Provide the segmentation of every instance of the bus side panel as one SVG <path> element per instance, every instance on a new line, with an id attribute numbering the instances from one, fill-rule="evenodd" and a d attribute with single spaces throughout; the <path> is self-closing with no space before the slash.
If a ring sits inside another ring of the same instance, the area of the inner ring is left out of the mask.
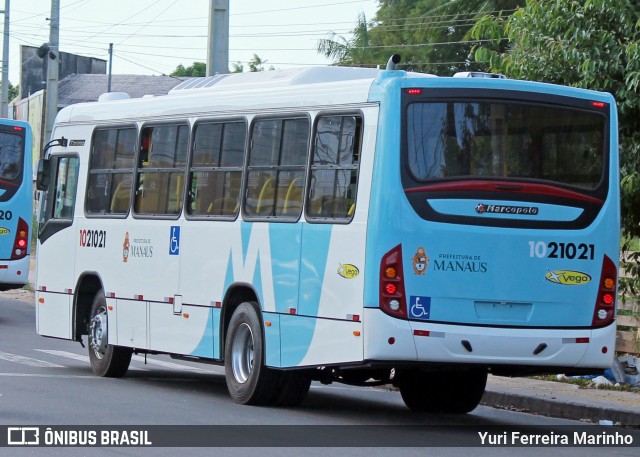
<path id="1" fill-rule="evenodd" d="M 322 365 L 341 362 L 357 362 L 362 360 L 362 324 L 358 322 L 341 321 L 286 315 L 280 315 L 280 327 L 282 338 L 282 367 Z M 310 348 L 309 335 L 313 335 L 313 342 Z"/>
<path id="2" fill-rule="evenodd" d="M 182 306 L 181 312 L 174 312 L 174 304 L 162 303 L 150 303 L 149 310 L 149 346 L 154 350 L 211 358 L 214 356 L 213 351 L 214 331 L 212 327 L 212 308 L 196 306 Z"/>
<path id="3" fill-rule="evenodd" d="M 71 324 L 73 319 L 72 312 L 73 296 L 68 294 L 42 292 L 38 291 L 36 294 L 36 330 L 39 335 L 65 339 L 72 339 L 72 331 Z"/>
<path id="4" fill-rule="evenodd" d="M 145 349 L 149 348 L 147 327 L 149 302 L 120 299 L 116 303 L 117 341 L 117 345 Z"/>
<path id="5" fill-rule="evenodd" d="M 301 326 L 292 335 L 283 320 L 282 324 L 282 338 L 283 366 L 311 365 L 361 361 L 363 357 L 363 339 L 361 335 L 363 316 L 363 301 L 366 236 L 372 173 L 377 129 L 377 107 L 362 109 L 365 117 L 360 160 L 357 196 L 352 220 L 348 223 L 303 223 L 299 301 L 297 314 L 318 317 L 314 326 L 307 321 L 304 334 Z M 283 316 L 287 323 L 295 321 L 295 317 Z"/>

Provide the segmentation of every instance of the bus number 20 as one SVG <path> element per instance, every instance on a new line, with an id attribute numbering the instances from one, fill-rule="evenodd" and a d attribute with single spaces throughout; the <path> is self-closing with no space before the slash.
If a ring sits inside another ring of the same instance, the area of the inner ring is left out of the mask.
<path id="1" fill-rule="evenodd" d="M 595 247 L 594 244 L 588 244 L 582 243 L 577 245 L 573 243 L 562 243 L 554 242 L 546 243 L 542 241 L 529 241 L 530 253 L 530 257 L 544 258 L 565 259 L 594 260 Z"/>

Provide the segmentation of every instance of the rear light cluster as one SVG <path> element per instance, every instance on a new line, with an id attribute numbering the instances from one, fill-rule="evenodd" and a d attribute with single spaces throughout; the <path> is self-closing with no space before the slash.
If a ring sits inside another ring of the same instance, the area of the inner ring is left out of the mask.
<path id="1" fill-rule="evenodd" d="M 398 245 L 383 256 L 380 266 L 380 289 L 379 293 L 380 307 L 382 311 L 391 316 L 399 318 L 407 319 L 407 311 L 404 282 L 401 245 Z"/>
<path id="2" fill-rule="evenodd" d="M 11 260 L 18 260 L 23 258 L 27 255 L 28 251 L 29 239 L 29 228 L 27 223 L 21 218 L 19 218 L 11 257 Z"/>
<path id="3" fill-rule="evenodd" d="M 601 327 L 609 324 L 614 321 L 615 314 L 617 275 L 617 270 L 615 264 L 610 258 L 605 255 L 604 257 L 596 304 L 592 321 L 593 327 Z"/>

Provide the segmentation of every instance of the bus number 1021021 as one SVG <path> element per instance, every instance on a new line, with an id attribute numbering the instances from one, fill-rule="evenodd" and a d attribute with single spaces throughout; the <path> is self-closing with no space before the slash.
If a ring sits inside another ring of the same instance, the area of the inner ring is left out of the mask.
<path id="1" fill-rule="evenodd" d="M 554 242 L 546 243 L 542 241 L 529 241 L 530 253 L 530 257 L 544 258 L 565 259 L 592 260 L 594 259 L 595 251 L 595 245 L 582 243 L 578 244 L 570 243 L 564 243 Z"/>
<path id="2" fill-rule="evenodd" d="M 89 230 L 82 229 L 80 232 L 80 246 L 83 247 L 106 248 L 106 231 L 102 230 Z"/>

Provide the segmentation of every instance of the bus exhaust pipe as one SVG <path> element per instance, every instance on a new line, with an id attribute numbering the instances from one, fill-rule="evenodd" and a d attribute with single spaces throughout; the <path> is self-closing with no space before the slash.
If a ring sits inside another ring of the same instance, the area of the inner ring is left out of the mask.
<path id="1" fill-rule="evenodd" d="M 390 70 L 392 71 L 397 69 L 397 65 L 399 64 L 401 60 L 401 56 L 398 54 L 393 54 L 389 59 L 386 66 L 386 70 Z"/>

